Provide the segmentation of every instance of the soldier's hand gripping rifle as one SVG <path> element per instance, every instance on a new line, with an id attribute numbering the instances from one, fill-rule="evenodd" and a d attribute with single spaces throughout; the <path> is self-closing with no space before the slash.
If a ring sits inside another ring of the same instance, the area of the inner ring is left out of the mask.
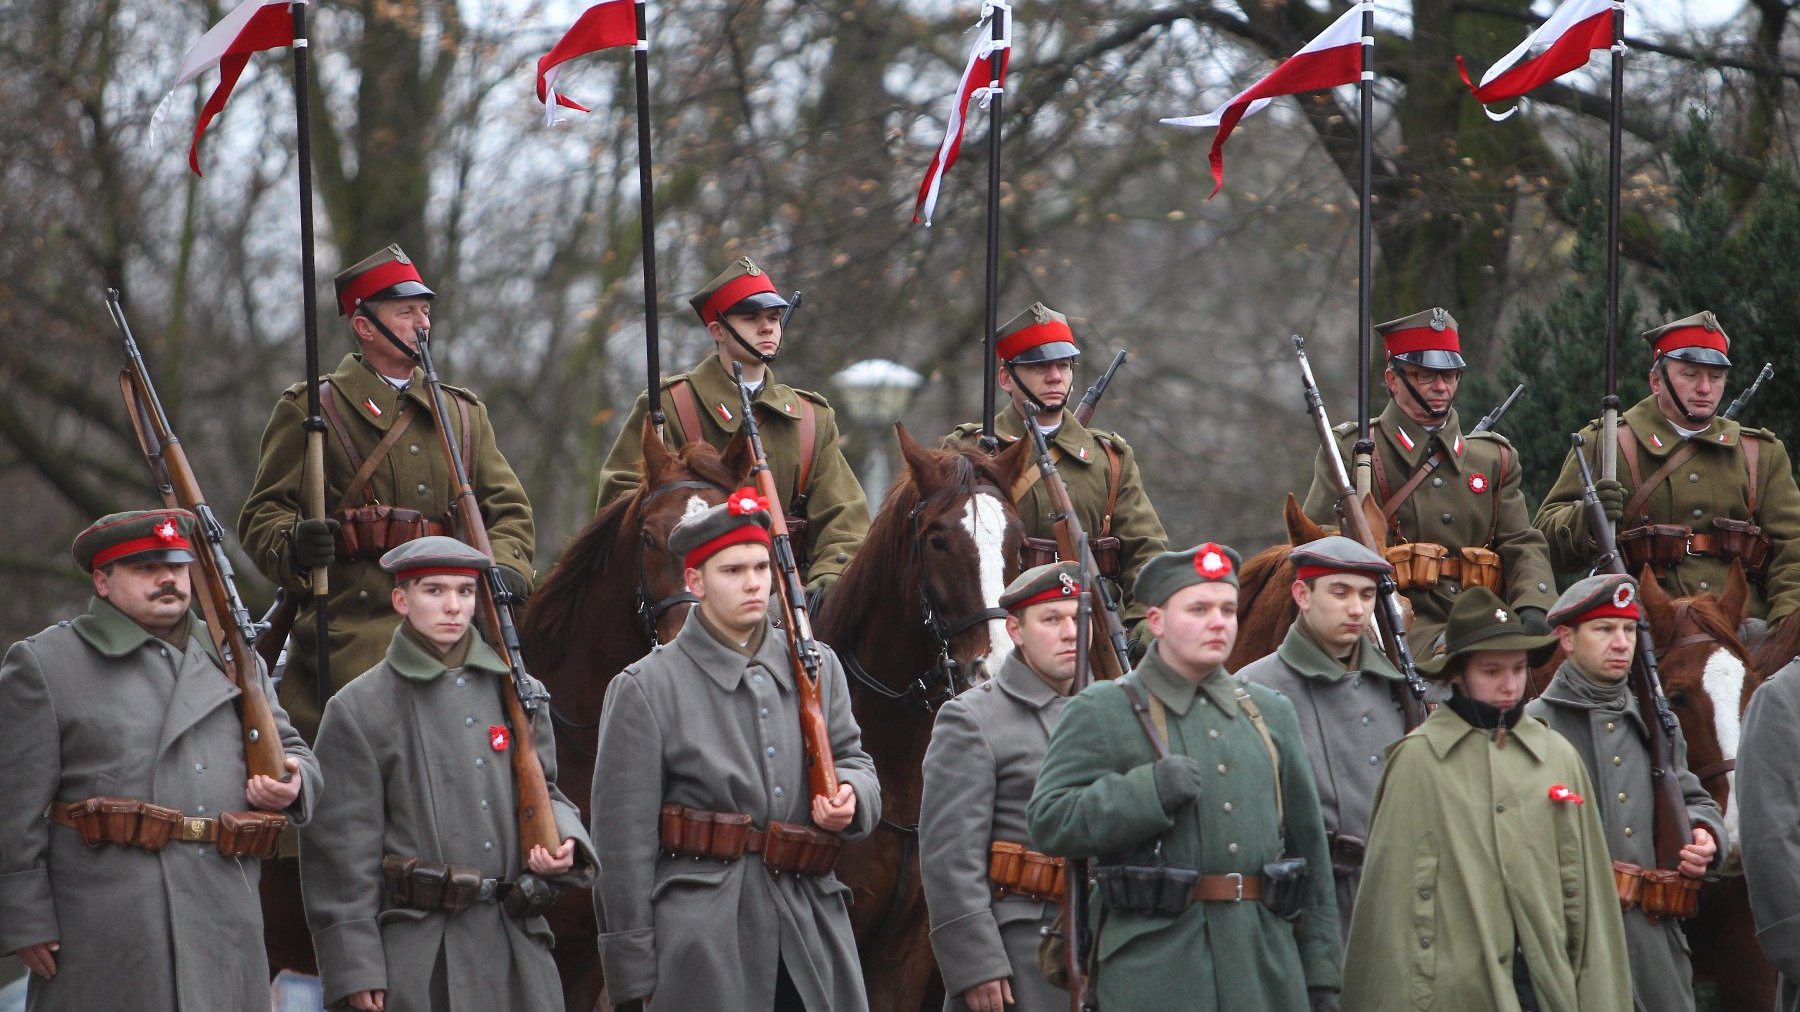
<path id="1" fill-rule="evenodd" d="M 229 678 L 240 690 L 239 706 L 248 774 L 289 780 L 283 745 L 257 671 L 253 647 L 259 632 L 237 590 L 233 568 L 226 550 L 224 529 L 205 499 L 177 436 L 173 432 L 121 306 L 117 289 L 106 288 L 107 308 L 122 337 L 126 361 L 120 376 L 120 388 L 126 411 L 165 506 L 190 510 L 198 519 L 203 542 L 189 571 L 197 576 L 192 591 L 201 603 L 209 632 Z"/>
<path id="2" fill-rule="evenodd" d="M 1655 646 L 1646 615 L 1640 610 L 1636 650 L 1633 659 L 1634 688 L 1649 731 L 1654 805 L 1654 843 L 1659 868 L 1672 869 L 1679 867 L 1681 849 L 1692 841 L 1692 829 L 1684 796 L 1679 782 L 1673 744 L 1679 732 L 1677 720 L 1664 693 L 1657 664 Z M 1583 505 L 1588 525 L 1600 553 L 1592 571 L 1630 576 L 1620 554 L 1609 522 L 1597 494 L 1592 471 L 1583 452 L 1584 440 L 1578 432 L 1570 435 L 1582 482 Z"/>
<path id="3" fill-rule="evenodd" d="M 535 690 L 526 669 L 513 615 L 511 593 L 506 589 L 497 564 L 486 569 L 476 617 L 485 636 L 509 667 L 512 685 L 500 693 L 513 740 L 509 749 L 516 790 L 520 861 L 525 862 L 535 845 L 554 855 L 562 842 L 536 746 L 534 717 L 548 696 Z M 414 356 L 422 368 L 432 414 L 452 480 L 451 517 L 462 541 L 493 559 L 493 550 L 460 448 L 456 444 L 446 397 L 435 367 L 429 334 L 424 328 L 416 328 Z"/>
<path id="4" fill-rule="evenodd" d="M 750 442 L 753 459 L 752 476 L 760 493 L 769 504 L 774 563 L 777 569 L 775 583 L 789 649 L 790 664 L 796 682 L 809 791 L 813 797 L 835 798 L 838 788 L 832 744 L 822 704 L 820 674 L 822 659 L 812 631 L 806 596 L 779 494 L 764 449 L 750 391 L 744 384 L 742 364 L 733 363 L 733 372 L 740 396 L 741 425 Z"/>
<path id="5" fill-rule="evenodd" d="M 1069 493 L 1050 453 L 1046 437 L 1032 419 L 1026 418 L 1024 427 L 1033 441 L 1036 462 L 1051 502 L 1053 525 L 1060 559 L 1078 561 L 1083 573 L 1084 583 L 1093 587 L 1101 603 L 1100 620 L 1105 632 L 1104 643 L 1097 642 L 1083 646 L 1083 654 L 1092 652 L 1102 677 L 1110 679 L 1121 677 L 1130 667 L 1127 637 L 1120 614 L 1118 603 L 1100 578 L 1098 566 Z"/>
<path id="6" fill-rule="evenodd" d="M 1330 464 L 1341 532 L 1379 554 L 1379 544 L 1364 511 L 1364 502 L 1352 483 L 1330 423 L 1300 335 L 1293 335 L 1292 340 L 1297 354 L 1308 411 L 1314 421 L 1322 450 Z M 1391 574 L 1384 574 L 1377 582 L 1377 624 L 1388 656 L 1404 675 L 1409 691 L 1402 695 L 1404 722 L 1409 731 L 1424 720 L 1425 683 L 1417 671 L 1405 633 L 1404 614 L 1397 585 Z"/>
<path id="7" fill-rule="evenodd" d="M 1093 942 L 1088 916 L 1089 861 L 1065 857 L 1066 867 L 1061 909 L 1064 932 L 1064 968 L 1067 978 L 1071 1012 L 1088 1012 L 1095 1007 L 1089 1000 L 1089 981 L 1086 974 Z M 1070 695 L 1078 694 L 1092 682 L 1091 654 L 1088 645 L 1093 620 L 1093 597 L 1085 570 L 1076 617 L 1077 641 L 1080 645 Z M 1084 532 L 1078 539 L 1081 548 L 1086 548 L 1086 536 Z M 1124 359 L 1121 351 L 1112 368 Z"/>

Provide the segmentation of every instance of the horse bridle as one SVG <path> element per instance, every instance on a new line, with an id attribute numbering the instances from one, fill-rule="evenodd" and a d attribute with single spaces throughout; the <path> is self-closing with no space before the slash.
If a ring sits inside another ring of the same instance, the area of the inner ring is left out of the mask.
<path id="1" fill-rule="evenodd" d="M 1715 637 L 1705 632 L 1702 627 L 1702 631 L 1675 638 L 1667 644 L 1657 647 L 1654 652 L 1659 666 L 1667 655 L 1678 649 L 1689 646 L 1708 644 L 1720 644 L 1722 648 L 1730 649 Z M 1734 772 L 1736 764 L 1735 758 L 1726 758 L 1691 771 L 1697 780 L 1704 781 Z M 1684 601 L 1677 604 L 1672 628 L 1677 629 L 1687 620 L 1691 604 Z M 1742 657 L 1737 658 L 1748 668 L 1748 661 Z"/>
<path id="2" fill-rule="evenodd" d="M 698 604 L 698 596 L 684 588 L 666 597 L 652 601 L 649 594 L 646 558 L 656 548 L 649 534 L 640 526 L 639 535 L 642 549 L 638 560 L 637 613 L 652 644 L 660 644 L 658 625 L 660 618 L 671 609 L 684 604 Z M 675 491 L 715 491 L 727 494 L 730 490 L 709 481 L 686 479 L 660 485 L 645 495 L 638 505 L 640 512 L 657 498 Z"/>

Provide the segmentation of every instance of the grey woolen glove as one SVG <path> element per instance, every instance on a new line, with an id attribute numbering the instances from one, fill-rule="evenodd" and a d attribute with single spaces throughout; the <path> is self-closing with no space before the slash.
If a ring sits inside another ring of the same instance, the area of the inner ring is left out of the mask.
<path id="1" fill-rule="evenodd" d="M 1526 632 L 1531 635 L 1540 636 L 1548 635 L 1553 631 L 1547 620 L 1547 613 L 1542 609 L 1528 606 L 1516 609 L 1520 621 Z"/>
<path id="2" fill-rule="evenodd" d="M 531 592 L 530 582 L 526 575 L 505 565 L 497 565 L 496 568 L 499 575 L 500 581 L 513 601 L 521 604 Z"/>
<path id="3" fill-rule="evenodd" d="M 1153 771 L 1154 781 L 1159 801 L 1167 812 L 1171 812 L 1199 797 L 1202 783 L 1202 771 L 1197 761 L 1191 757 L 1177 754 L 1168 756 L 1157 761 Z"/>
<path id="4" fill-rule="evenodd" d="M 302 519 L 296 523 L 292 531 L 290 542 L 293 563 L 298 569 L 309 571 L 328 566 L 336 557 L 336 535 L 341 523 L 334 519 Z"/>
<path id="5" fill-rule="evenodd" d="M 1335 989 L 1316 987 L 1308 989 L 1310 1012 L 1339 1012 L 1339 992 Z"/>
<path id="6" fill-rule="evenodd" d="M 1621 483 L 1612 479 L 1599 479 L 1595 485 L 1596 496 L 1609 522 L 1617 523 L 1621 519 L 1626 498 L 1625 489 Z"/>

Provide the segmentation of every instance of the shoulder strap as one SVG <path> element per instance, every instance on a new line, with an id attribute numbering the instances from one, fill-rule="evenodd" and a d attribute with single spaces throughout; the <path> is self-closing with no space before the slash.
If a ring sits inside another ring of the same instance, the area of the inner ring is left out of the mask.
<path id="1" fill-rule="evenodd" d="M 1108 482 L 1108 499 L 1105 512 L 1102 517 L 1100 536 L 1111 536 L 1112 524 L 1121 485 L 1121 467 L 1118 452 L 1109 439 L 1100 436 L 1098 440 L 1106 456 L 1109 471 Z"/>
<path id="2" fill-rule="evenodd" d="M 1118 684 L 1127 697 L 1141 726 L 1149 740 L 1155 753 L 1159 759 L 1169 755 L 1166 713 L 1161 701 L 1152 693 L 1148 704 L 1137 686 L 1126 680 L 1120 680 Z"/>
<path id="3" fill-rule="evenodd" d="M 472 439 L 472 404 L 464 403 L 458 398 L 452 397 L 461 421 L 461 447 L 465 474 L 472 483 L 476 480 L 473 458 Z"/>
<path id="4" fill-rule="evenodd" d="M 691 380 L 684 378 L 671 384 L 668 389 L 677 417 L 681 424 L 686 442 L 702 439 L 697 400 Z"/>
<path id="5" fill-rule="evenodd" d="M 1743 430 L 1740 435 L 1740 445 L 1742 449 L 1747 479 L 1747 502 L 1749 519 L 1752 523 L 1756 522 L 1758 505 L 1758 481 L 1760 454 L 1760 444 L 1757 437 Z"/>
<path id="6" fill-rule="evenodd" d="M 1639 446 L 1635 433 L 1628 425 L 1621 424 L 1616 427 L 1616 432 L 1620 456 L 1625 461 L 1634 489 L 1642 485 L 1639 455 Z"/>
<path id="7" fill-rule="evenodd" d="M 1505 443 L 1496 444 L 1500 453 L 1497 474 L 1490 489 L 1491 511 L 1491 523 L 1486 545 L 1492 546 L 1496 541 L 1500 516 L 1500 507 L 1501 493 L 1504 488 L 1509 467 L 1509 449 Z"/>
<path id="8" fill-rule="evenodd" d="M 386 434 L 359 468 L 346 487 L 345 497 L 338 506 L 339 511 L 351 509 L 356 505 L 353 500 L 354 492 L 360 486 L 363 490 L 363 503 L 371 503 L 375 501 L 371 480 L 373 474 L 412 422 L 413 414 L 410 403 L 402 401 L 399 407 L 397 416 Z"/>
<path id="9" fill-rule="evenodd" d="M 363 458 L 348 434 L 339 405 L 336 400 L 334 389 L 329 380 L 322 380 L 320 384 L 320 401 L 322 410 L 330 427 L 340 442 L 353 468 L 360 471 L 363 463 Z M 354 481 L 350 487 L 356 486 Z"/>
<path id="10" fill-rule="evenodd" d="M 1391 512 L 1387 505 L 1391 498 L 1389 486 L 1379 442 L 1374 440 L 1374 431 L 1380 427 L 1379 419 L 1375 419 L 1370 424 L 1371 441 L 1376 443 L 1371 452 L 1371 466 L 1375 483 L 1375 489 L 1380 501 L 1382 514 L 1388 525 L 1390 541 L 1404 540 L 1400 535 L 1396 514 L 1398 509 L 1397 503 Z"/>
<path id="11" fill-rule="evenodd" d="M 1396 523 L 1395 518 L 1400 507 L 1435 469 L 1430 466 L 1432 461 L 1438 458 L 1436 453 L 1427 458 L 1400 489 L 1390 498 L 1384 493 L 1381 508 L 1384 517 L 1391 523 Z M 1378 448 L 1371 458 L 1378 460 L 1380 455 Z M 1378 463 L 1376 469 L 1378 476 L 1382 471 Z"/>
<path id="12" fill-rule="evenodd" d="M 1008 492 L 1009 498 L 1016 506 L 1022 503 L 1025 495 L 1043 477 L 1041 469 L 1037 466 L 1034 458 L 1032 464 L 1021 472 Z M 1060 446 L 1053 443 L 1049 445 L 1050 456 L 1053 462 L 1060 462 L 1063 456 Z"/>
<path id="13" fill-rule="evenodd" d="M 1256 704 L 1244 686 L 1233 686 L 1237 703 L 1249 719 L 1261 737 L 1269 756 L 1273 771 L 1279 827 L 1285 827 L 1285 804 L 1279 760 L 1279 751 Z"/>
<path id="14" fill-rule="evenodd" d="M 800 451 L 799 470 L 794 503 L 789 504 L 789 509 L 798 513 L 809 496 L 816 444 L 817 428 L 814 405 L 808 397 L 796 394 L 800 405 L 799 420 Z"/>
<path id="15" fill-rule="evenodd" d="M 1635 488 L 1621 515 L 1625 523 L 1641 515 L 1641 511 L 1653 491 L 1678 468 L 1691 459 L 1699 451 L 1699 444 L 1689 439 L 1682 447 L 1673 452 L 1657 470 L 1646 481 Z"/>

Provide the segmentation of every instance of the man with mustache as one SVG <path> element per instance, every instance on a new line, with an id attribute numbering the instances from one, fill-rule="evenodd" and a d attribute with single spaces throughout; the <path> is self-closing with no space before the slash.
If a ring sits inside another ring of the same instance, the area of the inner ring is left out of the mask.
<path id="1" fill-rule="evenodd" d="M 1651 394 L 1621 414 L 1617 431 L 1620 472 L 1614 479 L 1600 474 L 1595 488 L 1609 520 L 1618 525 L 1617 543 L 1631 573 L 1638 574 L 1648 564 L 1671 597 L 1722 593 L 1732 561 L 1740 562 L 1751 585 L 1745 613 L 1754 634 L 1800 610 L 1800 495 L 1787 447 L 1769 430 L 1746 427 L 1722 416 L 1731 342 L 1712 312 L 1701 312 L 1644 333 L 1653 355 L 1648 378 Z M 1544 499 L 1533 523 L 1548 537 L 1552 561 L 1563 571 L 1581 571 L 1591 566 L 1596 549 L 1588 530 L 1578 466 L 1572 449 L 1556 482 Z M 1595 420 L 1583 432 L 1588 460 L 1597 461 L 1601 423 Z"/>
<path id="2" fill-rule="evenodd" d="M 939 712 L 925 758 L 919 834 L 921 875 L 932 926 L 931 941 L 945 983 L 947 1012 L 1000 1012 L 1005 1005 L 1026 1012 L 1067 1008 L 1068 996 L 1050 985 L 1039 970 L 1036 953 L 1042 932 L 1055 920 L 1061 896 L 1061 861 L 1041 854 L 1026 826 L 1026 809 L 1048 741 L 1076 675 L 1078 644 L 1076 629 L 1081 577 L 1078 563 L 1064 562 L 1032 568 L 1016 578 L 999 599 L 1014 648 L 992 678 L 952 698 Z"/>
<path id="3" fill-rule="evenodd" d="M 1554 582 L 1543 534 L 1532 526 L 1520 485 L 1522 469 L 1516 450 L 1499 433 L 1465 433 L 1453 403 L 1465 367 L 1456 320 L 1443 308 L 1433 308 L 1376 326 L 1388 355 L 1383 376 L 1391 401 L 1378 417 L 1370 420 L 1372 448 L 1369 496 L 1386 518 L 1387 559 L 1395 565 L 1395 579 L 1414 607 L 1414 619 L 1409 636 L 1415 655 L 1426 656 L 1460 593 L 1480 585 L 1494 591 L 1516 610 L 1526 627 L 1541 635 L 1550 633 L 1544 616 L 1555 599 Z M 1321 449 L 1305 504 L 1306 514 L 1319 523 L 1335 523 L 1336 488 L 1326 456 Z M 1334 428 L 1346 466 L 1353 463 L 1358 424 L 1348 421 Z M 1433 470 L 1426 467 L 1435 455 L 1443 462 Z"/>
<path id="4" fill-rule="evenodd" d="M 281 813 L 295 824 L 307 821 L 322 785 L 317 764 L 280 707 L 254 654 L 242 676 L 262 681 L 286 755 L 286 779 L 247 774 L 237 696 L 203 620 L 189 612 L 198 520 L 184 509 L 116 513 L 96 521 L 74 539 L 73 560 L 89 574 L 94 593 L 86 613 L 13 644 L 0 667 L 0 891 L 0 952 L 16 953 L 31 973 L 26 1006 L 36 1012 L 130 1009 L 198 1011 L 266 1006 L 270 998 L 257 877 L 275 833 L 239 836 L 238 824 L 268 822 L 260 813 Z"/>
<path id="5" fill-rule="evenodd" d="M 1376 603 L 1377 581 L 1393 569 L 1381 556 L 1351 539 L 1332 535 L 1292 549 L 1289 555 L 1297 575 L 1290 589 L 1299 613 L 1277 651 L 1241 669 L 1240 677 L 1282 693 L 1294 704 L 1319 793 L 1320 806 L 1331 847 L 1331 871 L 1336 883 L 1340 932 L 1347 938 L 1368 832 L 1369 814 L 1387 748 L 1406 732 L 1399 694 L 1409 691 L 1402 676 L 1382 651 L 1369 625 Z"/>

